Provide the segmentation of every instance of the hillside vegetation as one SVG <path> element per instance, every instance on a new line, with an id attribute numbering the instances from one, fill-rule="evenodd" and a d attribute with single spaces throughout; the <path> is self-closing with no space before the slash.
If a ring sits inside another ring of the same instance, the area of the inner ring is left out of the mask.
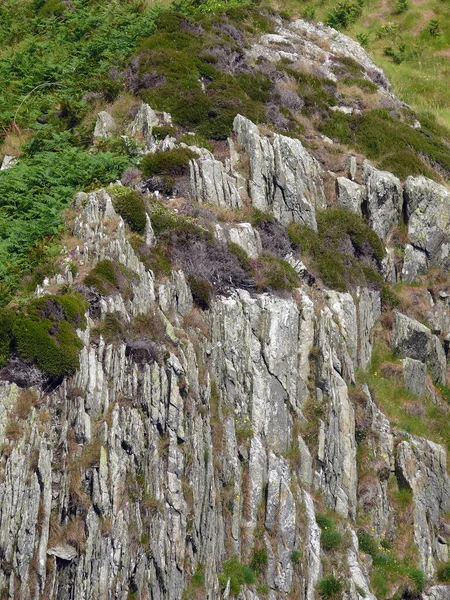
<path id="1" fill-rule="evenodd" d="M 177 13 L 141 0 L 124 3 L 75 0 L 69 3 L 56 0 L 5 0 L 0 7 L 0 155 L 21 155 L 18 166 L 0 174 L 0 302 L 5 303 L 15 295 L 21 281 L 27 294 L 51 271 L 62 230 L 62 212 L 77 190 L 89 190 L 116 180 L 125 169 L 139 162 L 139 144 L 122 136 L 93 144 L 93 131 L 98 110 L 108 109 L 121 127 L 128 122 L 142 99 L 158 110 L 171 112 L 181 142 L 183 132 L 197 132 L 196 144 L 206 146 L 227 139 L 236 113 L 300 139 L 315 151 L 319 132 L 348 148 L 359 151 L 379 165 L 401 177 L 421 173 L 442 182 L 450 176 L 447 130 L 443 127 L 448 90 L 446 84 L 449 23 L 448 4 L 435 0 L 426 5 L 379 6 L 374 0 L 363 3 L 310 3 L 290 5 L 288 0 L 278 7 L 285 22 L 296 13 L 314 19 L 322 18 L 358 38 L 386 70 L 402 99 L 425 111 L 419 114 L 421 130 L 410 128 L 416 116 L 406 109 L 394 114 L 384 109 L 373 83 L 364 79 L 358 66 L 349 61 L 336 64 L 337 84 L 309 72 L 293 72 L 286 63 L 270 69 L 267 61 L 248 62 L 242 52 L 266 33 L 274 30 L 273 7 L 237 2 L 183 0 L 172 4 Z M 362 105 L 362 114 L 345 115 L 330 108 L 343 101 Z M 22 278 L 33 270 L 33 277 Z"/>

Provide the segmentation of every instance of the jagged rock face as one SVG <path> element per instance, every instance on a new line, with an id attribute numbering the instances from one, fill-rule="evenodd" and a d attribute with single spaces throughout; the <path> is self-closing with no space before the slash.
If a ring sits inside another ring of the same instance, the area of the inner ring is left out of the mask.
<path id="1" fill-rule="evenodd" d="M 191 193 L 197 202 L 208 203 L 224 208 L 239 208 L 242 204 L 238 186 L 239 179 L 236 175 L 227 173 L 222 163 L 214 158 L 213 154 L 209 153 L 207 155 L 195 160 L 190 160 L 191 186 Z"/>
<path id="2" fill-rule="evenodd" d="M 419 177 L 408 177 L 405 183 L 405 199 L 406 213 L 408 220 L 408 235 L 410 244 L 406 248 L 402 279 L 409 282 L 414 281 L 418 275 L 426 272 L 430 265 L 448 267 L 449 250 L 450 246 L 448 231 L 450 223 L 449 202 L 449 193 L 446 188 L 424 177 Z"/>
<path id="3" fill-rule="evenodd" d="M 239 115 L 234 120 L 234 129 L 238 142 L 248 156 L 249 166 L 248 192 L 254 206 L 265 212 L 272 212 L 278 221 L 285 225 L 293 222 L 302 224 L 316 230 L 315 208 L 324 206 L 325 198 L 320 165 L 304 148 L 299 140 L 275 134 L 272 141 L 259 135 L 258 129 L 251 121 Z"/>
<path id="4" fill-rule="evenodd" d="M 0 382 L 0 592 L 10 599 L 176 600 L 187 598 L 258 600 L 317 599 L 320 580 L 333 569 L 343 579 L 343 598 L 376 600 L 369 578 L 370 559 L 360 551 L 356 532 L 362 520 L 378 539 L 394 540 L 399 529 L 390 486 L 399 484 L 411 491 L 413 502 L 413 535 L 423 571 L 432 579 L 439 563 L 448 561 L 444 516 L 450 509 L 450 485 L 443 446 L 393 429 L 368 386 L 358 386 L 358 371 L 369 368 L 374 344 L 373 333 L 381 314 L 380 291 L 363 287 L 344 293 L 326 289 L 311 276 L 296 253 L 284 257 L 303 278 L 293 294 L 253 293 L 238 289 L 212 299 L 209 309 L 199 310 L 184 272 L 176 268 L 159 280 L 144 266 L 130 243 L 126 225 L 114 209 L 108 189 L 76 196 L 73 232 L 80 242 L 70 255 L 85 271 L 103 260 L 115 261 L 132 273 L 129 293 L 97 294 L 88 314 L 78 372 L 54 390 L 20 390 L 14 385 Z M 316 210 L 326 208 L 323 173 L 318 161 L 295 139 L 279 135 L 262 135 L 256 125 L 238 114 L 234 123 L 235 138 L 228 140 L 229 156 L 223 163 L 207 150 L 195 149 L 200 158 L 189 161 L 192 200 L 225 209 L 238 209 L 249 203 L 284 224 L 299 223 L 317 231 Z M 409 178 L 404 188 L 410 241 L 406 248 L 402 278 L 409 282 L 432 264 L 447 264 L 447 189 L 423 178 Z M 331 76 L 332 53 L 357 59 L 395 105 L 385 78 L 359 46 L 335 30 L 298 20 L 288 32 L 281 27 L 247 51 L 249 56 L 298 61 L 301 47 L 306 60 Z M 406 315 L 395 313 L 391 349 L 404 357 L 399 373 L 407 390 L 419 397 L 428 393 L 427 369 L 436 383 L 446 383 L 446 357 L 436 330 L 445 333 L 450 326 L 446 297 L 430 314 L 433 331 Z M 399 179 L 364 162 L 363 185 L 356 183 L 356 159 L 352 157 L 349 178 L 337 177 L 337 204 L 364 217 L 384 241 L 402 218 L 403 194 Z M 214 225 L 213 234 L 220 242 L 238 244 L 255 263 L 263 250 L 260 232 L 248 223 Z M 168 119 L 142 104 L 128 132 L 144 143 L 147 153 L 175 147 L 175 137 L 156 144 L 151 128 Z M 230 577 L 219 576 L 232 555 L 243 565 L 252 565 L 259 581 L 234 592 Z M 328 553 L 318 512 L 333 511 L 345 543 L 336 554 Z M 37 289 L 38 297 L 56 287 L 75 284 L 69 264 L 63 272 Z M 99 113 L 94 137 L 108 139 L 116 130 L 109 113 Z M 126 329 L 115 342 L 109 342 L 103 327 L 113 314 Z M 449 597 L 448 586 L 431 586 L 422 597 L 443 600 Z M 157 241 L 148 214 L 143 239 L 150 249 Z M 387 281 L 396 281 L 396 268 L 389 254 L 384 264 Z M 143 329 L 137 338 L 129 337 L 137 320 Z M 330 41 L 330 51 L 319 48 L 320 39 Z M 313 35 L 314 43 L 293 30 Z"/>
<path id="5" fill-rule="evenodd" d="M 434 379 L 443 385 L 446 383 L 446 358 L 442 345 L 436 335 L 432 334 L 429 328 L 415 320 L 400 313 L 396 312 L 395 315 L 392 337 L 392 342 L 393 350 L 401 355 L 424 362 L 427 364 Z"/>
<path id="6" fill-rule="evenodd" d="M 382 240 L 385 239 L 390 229 L 398 223 L 402 214 L 403 198 L 403 193 L 400 180 L 390 173 L 384 171 L 380 171 L 371 166 L 369 162 L 365 160 L 364 167 L 364 179 L 366 192 L 365 199 L 365 209 L 367 213 L 369 224 Z"/>
<path id="7" fill-rule="evenodd" d="M 443 447 L 430 441 L 410 436 L 408 441 L 402 441 L 397 448 L 397 459 L 396 468 L 402 480 L 412 490 L 414 497 L 414 533 L 415 541 L 419 551 L 421 566 L 428 578 L 435 574 L 435 561 L 444 562 L 448 561 L 448 547 L 443 539 L 435 536 L 434 531 L 439 528 L 442 511 L 447 512 L 450 506 L 450 481 L 447 473 L 446 462 L 446 454 Z"/>

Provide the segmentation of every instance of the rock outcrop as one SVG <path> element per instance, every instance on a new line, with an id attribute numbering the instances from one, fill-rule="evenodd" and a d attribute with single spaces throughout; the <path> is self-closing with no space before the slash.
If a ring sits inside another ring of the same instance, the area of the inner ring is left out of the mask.
<path id="1" fill-rule="evenodd" d="M 260 136 L 258 129 L 251 121 L 239 115 L 234 120 L 234 129 L 238 142 L 242 146 L 243 152 L 248 155 L 249 167 L 248 192 L 254 206 L 260 210 L 273 213 L 277 220 L 286 225 L 292 222 L 300 223 L 316 230 L 315 207 L 324 207 L 325 201 L 324 189 L 320 165 L 304 148 L 299 140 L 275 134 L 272 141 L 268 137 Z"/>
<path id="2" fill-rule="evenodd" d="M 450 194 L 446 188 L 421 175 L 420 177 L 408 177 L 405 183 L 405 197 L 406 215 L 408 219 L 408 232 L 409 244 L 405 253 L 405 259 L 403 268 L 402 279 L 409 282 L 414 281 L 418 275 L 426 272 L 430 266 L 441 266 L 447 269 L 449 265 L 450 240 L 449 236 L 450 218 L 449 206 Z"/>

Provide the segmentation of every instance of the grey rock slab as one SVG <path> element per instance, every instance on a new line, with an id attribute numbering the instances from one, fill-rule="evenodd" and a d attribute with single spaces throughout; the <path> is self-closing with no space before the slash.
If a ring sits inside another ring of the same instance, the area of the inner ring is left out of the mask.
<path id="1" fill-rule="evenodd" d="M 426 389 L 426 371 L 427 373 L 426 365 L 422 362 L 408 357 L 402 360 L 404 384 L 405 388 L 407 389 L 420 398 L 424 396 Z"/>
<path id="2" fill-rule="evenodd" d="M 70 562 L 78 556 L 78 551 L 74 547 L 67 544 L 62 544 L 49 548 L 47 551 L 47 555 L 51 556 L 55 556 L 62 560 Z"/>
<path id="3" fill-rule="evenodd" d="M 446 381 L 446 360 L 445 353 L 439 338 L 431 333 L 430 329 L 421 323 L 403 314 L 396 311 L 395 314 L 392 335 L 392 350 L 404 357 L 408 357 L 426 363 L 434 380 L 444 385 Z"/>
<path id="4" fill-rule="evenodd" d="M 256 125 L 241 115 L 237 115 L 232 126 L 239 142 L 249 159 L 249 194 L 254 206 L 266 212 L 272 212 L 277 220 L 286 225 L 292 222 L 301 223 L 316 231 L 315 207 L 325 207 L 325 198 L 321 167 L 317 161 L 307 152 L 299 140 L 276 134 L 272 140 L 261 135 Z"/>
<path id="5" fill-rule="evenodd" d="M 116 124 L 113 118 L 107 111 L 102 111 L 98 113 L 95 127 L 94 132 L 94 139 L 108 139 L 112 137 L 116 131 Z"/>
<path id="6" fill-rule="evenodd" d="M 376 170 L 368 161 L 365 161 L 363 167 L 365 191 L 365 208 L 370 226 L 378 235 L 384 241 L 390 229 L 398 223 L 402 215 L 403 197 L 403 191 L 401 185 L 400 180 L 389 172 Z"/>
<path id="7" fill-rule="evenodd" d="M 436 571 L 436 561 L 448 560 L 448 551 L 443 554 L 442 544 L 439 543 L 437 532 L 441 518 L 450 508 L 450 480 L 447 473 L 446 454 L 445 449 L 440 445 L 425 439 L 412 436 L 408 436 L 408 441 L 401 441 L 397 448 L 396 472 L 401 481 L 412 490 L 414 499 L 414 539 L 419 551 L 420 564 L 425 573 L 426 577 L 433 577 Z"/>
<path id="8" fill-rule="evenodd" d="M 405 196 L 406 210 L 408 218 L 408 235 L 410 244 L 426 253 L 427 259 L 430 264 L 438 266 L 446 266 L 449 259 L 450 243 L 449 235 L 450 229 L 450 192 L 443 186 L 425 177 L 407 177 L 404 190 Z"/>
<path id="9" fill-rule="evenodd" d="M 361 216 L 362 213 L 361 206 L 364 199 L 364 187 L 353 181 L 344 177 L 337 177 L 337 202 L 339 206 Z"/>

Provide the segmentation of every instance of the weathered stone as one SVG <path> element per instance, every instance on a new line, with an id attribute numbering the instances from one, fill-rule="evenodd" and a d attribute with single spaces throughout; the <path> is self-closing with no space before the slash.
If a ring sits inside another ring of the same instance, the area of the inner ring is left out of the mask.
<path id="1" fill-rule="evenodd" d="M 129 134 L 138 138 L 143 141 L 147 150 L 151 150 L 156 144 L 155 140 L 152 134 L 153 127 L 157 126 L 159 124 L 159 120 L 156 114 L 147 103 L 142 103 L 133 121 L 128 128 Z"/>
<path id="2" fill-rule="evenodd" d="M 250 258 L 255 259 L 262 251 L 262 246 L 259 232 L 248 223 L 240 223 L 233 227 L 229 227 L 216 224 L 215 229 L 215 235 L 217 239 L 224 243 L 231 242 L 236 244 L 242 248 L 247 253 Z"/>
<path id="3" fill-rule="evenodd" d="M 239 208 L 242 203 L 238 189 L 237 178 L 227 173 L 222 163 L 214 158 L 212 154 L 208 152 L 203 156 L 190 162 L 190 171 L 191 193 L 193 198 L 198 202 L 209 204 L 225 208 Z"/>
<path id="4" fill-rule="evenodd" d="M 439 340 L 426 326 L 411 318 L 403 314 L 396 311 L 394 321 L 392 336 L 392 350 L 403 356 L 418 360 L 426 363 L 434 380 L 444 385 L 446 381 L 446 359 L 444 350 Z"/>
<path id="5" fill-rule="evenodd" d="M 94 132 L 94 139 L 107 139 L 111 138 L 114 134 L 116 130 L 116 126 L 115 122 L 113 118 L 107 111 L 102 111 L 98 113 L 95 127 Z"/>
<path id="6" fill-rule="evenodd" d="M 2 163 L 0 167 L 0 170 L 6 170 L 11 168 L 16 165 L 18 161 L 18 157 L 13 155 L 5 155 L 3 158 Z"/>
<path id="7" fill-rule="evenodd" d="M 366 190 L 365 195 L 365 210 L 367 214 L 370 227 L 384 240 L 391 228 L 399 222 L 402 213 L 403 199 L 403 193 L 400 180 L 390 173 L 377 170 L 366 160 L 363 165 L 364 177 L 364 182 Z"/>
<path id="8" fill-rule="evenodd" d="M 425 251 L 410 244 L 406 244 L 403 264 L 401 276 L 402 280 L 408 283 L 411 283 L 415 281 L 419 275 L 425 274 L 429 267 L 427 255 Z"/>
<path id="9" fill-rule="evenodd" d="M 238 140 L 249 157 L 249 195 L 255 207 L 266 212 L 273 212 L 274 216 L 284 225 L 294 222 L 303 224 L 316 230 L 315 207 L 324 207 L 325 199 L 321 169 L 318 163 L 304 148 L 299 140 L 276 134 L 272 142 L 266 137 L 260 136 L 257 126 L 239 114 L 234 121 L 234 130 Z"/>
<path id="10" fill-rule="evenodd" d="M 410 244 L 416 249 L 423 252 L 426 256 L 419 261 L 415 257 L 419 265 L 417 272 L 422 272 L 429 265 L 442 266 L 446 267 L 449 259 L 450 243 L 449 233 L 450 227 L 450 194 L 446 188 L 425 177 L 408 177 L 405 183 L 405 201 L 408 220 L 408 235 Z"/>
<path id="11" fill-rule="evenodd" d="M 55 556 L 60 559 L 64 561 L 68 561 L 69 562 L 76 558 L 78 554 L 76 548 L 67 544 L 63 544 L 65 545 L 60 545 L 52 547 L 47 550 L 47 555 L 51 556 Z"/>
<path id="12" fill-rule="evenodd" d="M 406 358 L 402 360 L 403 367 L 404 387 L 420 398 L 424 396 L 426 389 L 426 366 L 423 362 L 410 358 Z"/>
<path id="13" fill-rule="evenodd" d="M 339 206 L 359 215 L 362 215 L 361 208 L 364 198 L 364 187 L 351 180 L 344 177 L 337 177 L 337 202 Z"/>
<path id="14" fill-rule="evenodd" d="M 420 565 L 424 571 L 426 577 L 433 577 L 436 570 L 436 561 L 443 562 L 448 561 L 448 550 L 446 545 L 439 542 L 437 531 L 442 515 L 450 509 L 450 480 L 447 473 L 446 462 L 446 453 L 442 446 L 425 439 L 409 436 L 409 440 L 401 442 L 397 448 L 397 457 L 396 470 L 401 482 L 412 490 L 414 499 L 414 538 L 419 551 Z"/>

